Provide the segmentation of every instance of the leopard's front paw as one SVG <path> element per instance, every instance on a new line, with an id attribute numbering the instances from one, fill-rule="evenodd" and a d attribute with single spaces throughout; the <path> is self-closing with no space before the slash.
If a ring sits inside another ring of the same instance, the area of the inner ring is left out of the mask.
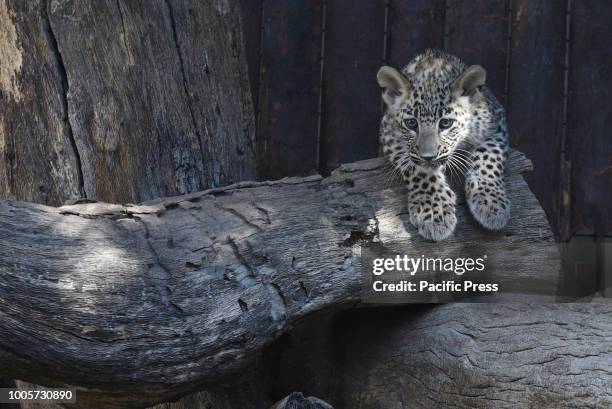
<path id="1" fill-rule="evenodd" d="M 505 196 L 494 198 L 489 196 L 476 194 L 469 197 L 467 201 L 471 212 L 475 219 L 484 227 L 490 230 L 500 230 L 505 227 L 509 220 L 510 216 L 510 202 Z"/>
<path id="2" fill-rule="evenodd" d="M 446 239 L 453 233 L 456 226 L 457 221 L 454 210 L 454 206 L 444 206 L 444 208 L 429 208 L 417 204 L 409 205 L 410 221 L 418 230 L 420 235 L 428 240 L 439 241 Z"/>

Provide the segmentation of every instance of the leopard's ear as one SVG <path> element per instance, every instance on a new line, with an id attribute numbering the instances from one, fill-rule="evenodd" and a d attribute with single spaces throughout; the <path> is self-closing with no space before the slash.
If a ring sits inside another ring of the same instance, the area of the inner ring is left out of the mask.
<path id="1" fill-rule="evenodd" d="M 480 87 L 485 86 L 486 76 L 486 72 L 483 67 L 476 65 L 472 65 L 456 78 L 452 84 L 451 89 L 454 97 L 469 96 L 472 101 L 480 97 Z"/>
<path id="2" fill-rule="evenodd" d="M 382 66 L 377 73 L 377 80 L 380 87 L 384 88 L 382 96 L 385 103 L 389 106 L 393 106 L 402 98 L 408 94 L 411 86 L 407 78 L 394 68 L 387 66 Z"/>

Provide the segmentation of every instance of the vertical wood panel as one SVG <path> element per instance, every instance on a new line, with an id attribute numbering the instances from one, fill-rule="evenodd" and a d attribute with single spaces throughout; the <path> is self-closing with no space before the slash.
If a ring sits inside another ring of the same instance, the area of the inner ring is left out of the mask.
<path id="1" fill-rule="evenodd" d="M 467 65 L 477 64 L 482 65 L 487 72 L 487 84 L 497 98 L 503 103 L 505 102 L 504 93 L 506 67 L 508 20 L 508 6 L 507 1 L 495 0 L 484 0 L 480 1 L 466 0 L 448 0 L 445 19 L 446 35 L 446 50 L 463 59 Z"/>
<path id="2" fill-rule="evenodd" d="M 509 72 L 509 93 L 508 110 L 509 128 L 512 146 L 523 152 L 533 161 L 534 171 L 525 175 L 530 186 L 545 210 L 553 228 L 557 219 L 559 192 L 559 163 L 563 123 L 565 36 L 565 1 L 529 0 L 513 0 L 513 10 L 511 56 Z M 555 233 L 559 233 L 558 228 L 554 228 Z"/>
<path id="3" fill-rule="evenodd" d="M 241 22 L 248 69 L 252 100 L 254 108 L 254 112 L 258 113 L 259 86 L 260 64 L 260 48 L 262 16 L 262 0 L 240 0 L 241 16 Z"/>
<path id="4" fill-rule="evenodd" d="M 583 0 L 572 2 L 572 40 L 570 56 L 570 91 L 568 115 L 568 144 L 572 166 L 571 175 L 572 231 L 584 228 L 592 229 L 596 235 L 602 235 L 612 229 L 612 136 L 610 132 L 610 120 L 612 116 L 612 71 L 609 66 L 612 59 L 612 32 L 609 25 L 612 20 L 612 3 L 604 1 Z"/>
<path id="5" fill-rule="evenodd" d="M 259 163 L 260 177 L 272 179 L 290 175 L 310 174 L 316 171 L 317 145 L 317 124 L 318 112 L 322 13 L 320 0 L 265 0 L 264 5 L 264 27 L 261 95 L 260 106 L 259 149 Z"/>
<path id="6" fill-rule="evenodd" d="M 435 48 L 439 49 L 443 47 L 445 1 L 441 0 L 425 0 L 413 1 L 391 0 L 389 14 L 388 64 L 399 69 L 403 68 L 412 58 L 427 48 Z"/>
<path id="7" fill-rule="evenodd" d="M 382 62 L 385 5 L 382 0 L 361 1 L 341 0 L 332 0 L 327 3 L 326 41 L 325 50 L 325 118 L 323 156 L 326 161 L 326 170 L 331 171 L 342 163 L 378 156 L 378 133 L 381 103 L 380 91 L 376 81 L 376 73 Z"/>

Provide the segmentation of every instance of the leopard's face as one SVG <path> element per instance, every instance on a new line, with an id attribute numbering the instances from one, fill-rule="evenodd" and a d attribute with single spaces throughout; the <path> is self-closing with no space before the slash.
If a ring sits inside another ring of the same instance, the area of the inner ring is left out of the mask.
<path id="1" fill-rule="evenodd" d="M 390 67 L 382 67 L 378 74 L 378 83 L 384 88 L 383 97 L 387 107 L 381 126 L 381 141 L 385 155 L 397 168 L 404 169 L 414 166 L 437 168 L 444 167 L 449 163 L 459 170 L 468 166 L 471 138 L 481 119 L 478 106 L 481 100 L 479 89 L 484 83 L 484 70 L 478 66 L 466 67 L 462 63 L 437 54 L 426 55 L 415 60 L 404 69 L 402 73 Z"/>
<path id="2" fill-rule="evenodd" d="M 452 155 L 461 156 L 464 146 L 468 143 L 470 124 L 473 119 L 471 114 L 469 97 L 462 97 L 454 98 L 449 86 L 437 88 L 435 92 L 429 94 L 425 86 L 415 85 L 410 93 L 403 98 L 387 112 L 387 118 L 385 126 L 388 137 L 383 143 L 391 148 L 390 154 L 396 151 L 397 155 L 386 155 L 395 163 L 411 162 L 412 164 L 427 167 L 443 167 L 449 159 L 453 159 Z"/>

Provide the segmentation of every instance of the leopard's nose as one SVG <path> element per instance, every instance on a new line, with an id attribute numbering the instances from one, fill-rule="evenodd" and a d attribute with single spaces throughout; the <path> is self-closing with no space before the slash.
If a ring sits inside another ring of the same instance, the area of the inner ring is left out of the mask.
<path id="1" fill-rule="evenodd" d="M 422 146 L 418 147 L 417 152 L 418 155 L 423 159 L 427 161 L 430 161 L 434 159 L 438 155 L 439 147 L 436 145 L 425 145 L 427 146 Z"/>
<path id="2" fill-rule="evenodd" d="M 440 148 L 440 142 L 438 136 L 433 132 L 424 132 L 418 135 L 417 140 L 416 146 L 418 155 L 422 158 L 426 160 L 431 160 L 438 155 L 438 152 Z"/>
<path id="3" fill-rule="evenodd" d="M 421 155 L 421 158 L 430 163 L 430 161 L 431 163 L 436 156 L 437 155 Z"/>

